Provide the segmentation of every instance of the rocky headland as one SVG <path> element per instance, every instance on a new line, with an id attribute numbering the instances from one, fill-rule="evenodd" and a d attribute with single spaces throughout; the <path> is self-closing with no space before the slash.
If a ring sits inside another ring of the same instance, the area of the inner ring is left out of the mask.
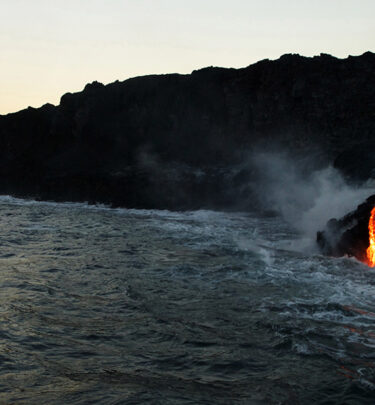
<path id="1" fill-rule="evenodd" d="M 205 208 L 252 208 L 255 202 L 249 185 L 256 180 L 257 173 L 248 161 L 249 153 L 255 149 L 283 148 L 296 154 L 316 154 L 318 164 L 331 162 L 353 181 L 360 181 L 374 176 L 375 160 L 371 151 L 375 141 L 375 54 L 368 52 L 360 56 L 340 59 L 324 54 L 311 58 L 290 54 L 274 61 L 264 60 L 243 69 L 205 68 L 188 75 L 173 74 L 139 77 L 106 85 L 95 82 L 87 85 L 82 92 L 63 95 L 59 106 L 47 105 L 37 109 L 30 108 L 0 117 L 0 193 L 47 200 L 100 202 L 125 207 L 182 209 Z"/>

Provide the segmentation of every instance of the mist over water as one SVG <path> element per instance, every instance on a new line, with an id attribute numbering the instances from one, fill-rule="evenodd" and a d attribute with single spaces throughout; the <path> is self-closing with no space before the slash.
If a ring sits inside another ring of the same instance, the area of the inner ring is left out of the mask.
<path id="1" fill-rule="evenodd" d="M 370 184 L 365 184 L 358 186 L 349 185 L 342 176 L 339 171 L 331 166 L 317 169 L 313 162 L 310 158 L 299 159 L 295 156 L 291 156 L 286 153 L 257 153 L 252 156 L 252 161 L 258 171 L 258 180 L 256 184 L 256 194 L 264 206 L 279 213 L 290 225 L 304 236 L 315 240 L 316 232 L 323 229 L 330 218 L 340 218 L 356 208 L 361 203 L 374 192 L 374 186 Z"/>

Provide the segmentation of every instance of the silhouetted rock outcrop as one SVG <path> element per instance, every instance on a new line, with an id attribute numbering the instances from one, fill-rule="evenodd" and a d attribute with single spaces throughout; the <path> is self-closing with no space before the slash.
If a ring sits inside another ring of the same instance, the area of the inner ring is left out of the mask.
<path id="1" fill-rule="evenodd" d="M 324 254 L 338 257 L 343 256 L 353 256 L 362 261 L 366 262 L 366 251 L 369 245 L 369 222 L 372 210 L 375 206 L 375 195 L 372 195 L 362 204 L 357 207 L 357 209 L 340 219 L 331 219 L 327 224 L 325 229 L 317 234 L 317 242 Z"/>
<path id="2" fill-rule="evenodd" d="M 321 158 L 328 161 L 360 142 L 372 142 L 375 132 L 375 55 L 369 52 L 361 56 L 341 60 L 328 55 L 308 58 L 297 55 L 285 55 L 275 61 L 264 60 L 243 69 L 204 68 L 187 75 L 171 74 L 167 75 L 139 77 L 106 85 L 95 82 L 87 85 L 81 93 L 63 95 L 59 106 L 45 105 L 39 109 L 29 108 L 20 112 L 0 117 L 0 192 L 46 199 L 96 201 L 131 207 L 163 208 L 229 207 L 242 202 L 245 207 L 253 203 L 247 184 L 252 181 L 253 171 L 242 166 L 246 153 L 255 146 L 267 148 L 276 144 L 296 152 L 310 153 L 317 148 L 322 151 Z"/>

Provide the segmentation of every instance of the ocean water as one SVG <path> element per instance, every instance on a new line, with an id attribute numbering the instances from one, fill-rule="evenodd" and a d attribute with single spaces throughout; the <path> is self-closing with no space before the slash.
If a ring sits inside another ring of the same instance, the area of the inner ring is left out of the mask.
<path id="1" fill-rule="evenodd" d="M 324 257 L 316 251 L 312 240 L 305 240 L 279 217 L 260 217 L 250 213 L 229 213 L 209 211 L 179 212 L 115 209 L 81 204 L 54 204 L 0 197 L 0 204 L 0 403 L 9 404 L 354 404 L 375 404 L 375 271 L 353 259 Z"/>

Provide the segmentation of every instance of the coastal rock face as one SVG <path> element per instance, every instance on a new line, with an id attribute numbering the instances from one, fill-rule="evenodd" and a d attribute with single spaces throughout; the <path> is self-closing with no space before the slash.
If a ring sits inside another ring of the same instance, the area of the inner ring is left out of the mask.
<path id="1" fill-rule="evenodd" d="M 375 195 L 372 195 L 362 204 L 358 206 L 356 210 L 348 214 L 339 220 L 335 219 L 329 220 L 324 230 L 317 233 L 317 241 L 319 246 L 324 254 L 338 257 L 347 255 L 356 257 L 359 261 L 367 262 L 366 251 L 369 245 L 369 222 L 372 210 L 375 206 Z"/>
<path id="2" fill-rule="evenodd" d="M 375 179 L 375 139 L 368 141 L 361 141 L 360 139 L 358 144 L 346 148 L 338 155 L 334 161 L 334 167 L 340 170 L 341 173 L 349 180 L 355 182 L 363 182 L 370 178 Z"/>
<path id="3" fill-rule="evenodd" d="M 375 133 L 375 55 L 368 52 L 361 56 L 338 59 L 328 55 L 308 58 L 297 55 L 285 55 L 275 61 L 265 60 L 243 69 L 204 68 L 187 75 L 175 74 L 139 77 L 106 85 L 95 82 L 87 85 L 81 93 L 63 95 L 59 106 L 46 105 L 38 109 L 30 108 L 17 113 L 0 116 L 0 192 L 45 199 L 101 202 L 130 207 L 186 209 L 204 207 L 212 208 L 251 207 L 253 202 L 248 185 L 256 180 L 253 170 L 244 164 L 249 151 L 256 147 L 265 149 L 278 147 L 304 154 L 319 152 L 320 160 L 328 162 L 358 144 L 372 141 Z M 351 167 L 347 159 L 337 159 L 337 167 Z M 373 164 L 371 158 L 368 164 L 370 174 Z"/>

